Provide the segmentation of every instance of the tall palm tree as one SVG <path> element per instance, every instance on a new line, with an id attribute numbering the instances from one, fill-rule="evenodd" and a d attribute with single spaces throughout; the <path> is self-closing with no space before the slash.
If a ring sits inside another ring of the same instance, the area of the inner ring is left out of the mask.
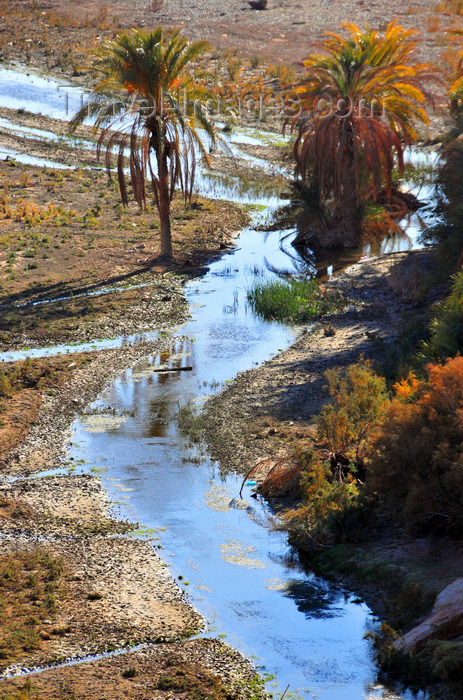
<path id="1" fill-rule="evenodd" d="M 427 96 L 422 81 L 431 72 L 427 64 L 409 65 L 417 44 L 416 33 L 391 21 L 383 36 L 368 26 L 363 30 L 352 24 L 343 25 L 351 34 L 346 38 L 330 32 L 320 46 L 322 52 L 311 55 L 301 63 L 308 73 L 290 92 L 286 107 L 286 121 L 297 134 L 294 146 L 297 175 L 316 186 L 321 202 L 334 201 L 327 240 L 333 246 L 353 246 L 358 244 L 361 231 L 361 204 L 369 199 L 375 200 L 381 191 L 390 198 L 394 165 L 403 170 L 403 148 L 417 139 L 416 122 L 429 123 L 424 106 Z"/>
<path id="2" fill-rule="evenodd" d="M 204 106 L 205 93 L 186 70 L 189 64 L 208 48 L 207 42 L 201 41 L 190 44 L 178 31 L 165 38 L 161 27 L 153 31 L 145 32 L 134 30 L 104 43 L 94 52 L 92 68 L 103 75 L 103 79 L 93 90 L 87 102 L 70 121 L 72 130 L 89 118 L 94 119 L 94 129 L 102 128 L 97 150 L 98 158 L 105 147 L 107 168 L 110 175 L 113 150 L 117 150 L 117 175 L 123 205 L 129 203 L 124 169 L 126 148 L 128 152 L 130 177 L 134 198 L 142 209 L 146 204 L 146 178 L 149 177 L 160 219 L 161 259 L 170 260 L 172 256 L 170 209 L 176 185 L 180 186 L 186 201 L 191 200 L 197 153 L 210 162 L 204 139 L 208 138 L 211 145 L 215 144 L 215 132 Z"/>

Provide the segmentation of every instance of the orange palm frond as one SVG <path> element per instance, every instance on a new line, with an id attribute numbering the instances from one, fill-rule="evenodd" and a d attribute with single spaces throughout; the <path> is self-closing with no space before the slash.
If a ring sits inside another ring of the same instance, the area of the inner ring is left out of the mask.
<path id="1" fill-rule="evenodd" d="M 285 125 L 296 131 L 294 150 L 297 174 L 304 178 L 310 175 L 317 180 L 322 198 L 333 197 L 336 201 L 349 198 L 352 206 L 363 198 L 376 197 L 384 188 L 389 196 L 391 192 L 391 175 L 394 165 L 398 165 L 399 171 L 403 170 L 403 149 L 417 139 L 417 124 L 427 124 L 429 120 L 424 105 L 431 99 L 425 85 L 426 78 L 435 77 L 435 70 L 423 62 L 415 65 L 410 63 L 417 46 L 418 31 L 406 29 L 393 20 L 382 35 L 367 25 L 364 30 L 353 24 L 342 25 L 348 34 L 344 36 L 330 32 L 317 47 L 318 51 L 301 61 L 307 75 L 289 91 L 287 98 Z"/>

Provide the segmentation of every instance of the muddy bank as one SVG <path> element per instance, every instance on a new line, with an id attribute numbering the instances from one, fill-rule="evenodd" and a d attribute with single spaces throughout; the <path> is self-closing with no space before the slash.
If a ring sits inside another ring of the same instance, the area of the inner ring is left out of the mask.
<path id="1" fill-rule="evenodd" d="M 94 401 L 104 387 L 127 368 L 136 368 L 139 364 L 144 367 L 149 359 L 163 356 L 168 358 L 174 347 L 175 341 L 165 336 L 158 340 L 120 348 L 84 354 L 85 363 L 80 363 L 80 354 L 69 356 L 69 379 L 61 386 L 53 391 L 43 393 L 41 409 L 36 421 L 29 425 L 29 431 L 20 445 L 15 449 L 3 455 L 0 463 L 4 476 L 31 474 L 38 471 L 70 464 L 67 459 L 67 442 L 69 438 L 69 427 L 78 414 L 82 412 L 86 405 Z M 29 402 L 29 396 L 25 396 L 25 403 Z"/>

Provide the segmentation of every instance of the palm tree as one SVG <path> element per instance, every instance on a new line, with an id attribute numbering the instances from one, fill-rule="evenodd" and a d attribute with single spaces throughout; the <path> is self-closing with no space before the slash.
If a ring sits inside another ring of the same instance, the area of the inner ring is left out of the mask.
<path id="1" fill-rule="evenodd" d="M 187 66 L 209 47 L 206 41 L 190 43 L 177 31 L 165 39 L 161 27 L 153 31 L 145 32 L 134 30 L 102 44 L 94 53 L 92 68 L 103 75 L 103 79 L 93 90 L 87 102 L 70 121 L 72 130 L 89 118 L 94 119 L 94 129 L 102 128 L 97 150 L 98 158 L 104 146 L 106 153 L 106 167 L 111 178 L 112 151 L 117 150 L 117 173 L 122 202 L 127 206 L 128 196 L 124 170 L 126 148 L 128 152 L 130 178 L 134 197 L 141 209 L 146 206 L 146 178 L 149 177 L 160 219 L 161 259 L 172 260 L 170 209 L 176 185 L 180 185 L 186 202 L 191 200 L 197 153 L 210 162 L 204 139 L 208 138 L 211 145 L 215 145 L 215 132 L 201 98 L 208 97 L 186 70 Z"/>
<path id="2" fill-rule="evenodd" d="M 291 90 L 286 106 L 286 121 L 297 133 L 294 148 L 297 176 L 316 187 L 321 203 L 331 202 L 331 217 L 323 216 L 325 244 L 346 247 L 358 245 L 361 234 L 361 207 L 368 199 L 376 200 L 381 192 L 387 200 L 391 196 L 393 167 L 397 164 L 399 172 L 403 172 L 403 149 L 417 139 L 416 122 L 429 123 L 423 105 L 428 97 L 423 87 L 423 78 L 431 72 L 427 64 L 408 65 L 416 46 L 416 33 L 391 22 L 382 36 L 367 26 L 363 31 L 353 24 L 342 25 L 351 33 L 347 38 L 329 32 L 320 46 L 322 52 L 311 55 L 301 63 L 308 74 Z"/>

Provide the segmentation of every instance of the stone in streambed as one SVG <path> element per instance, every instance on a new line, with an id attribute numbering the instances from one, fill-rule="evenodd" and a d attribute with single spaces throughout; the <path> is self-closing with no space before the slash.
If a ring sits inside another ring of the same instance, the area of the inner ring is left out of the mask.
<path id="1" fill-rule="evenodd" d="M 405 652 L 414 652 L 424 647 L 429 640 L 436 639 L 447 640 L 456 638 L 463 633 L 463 578 L 459 578 L 443 590 L 437 597 L 430 616 L 419 625 L 411 630 L 400 640 L 396 644 L 397 648 Z"/>

